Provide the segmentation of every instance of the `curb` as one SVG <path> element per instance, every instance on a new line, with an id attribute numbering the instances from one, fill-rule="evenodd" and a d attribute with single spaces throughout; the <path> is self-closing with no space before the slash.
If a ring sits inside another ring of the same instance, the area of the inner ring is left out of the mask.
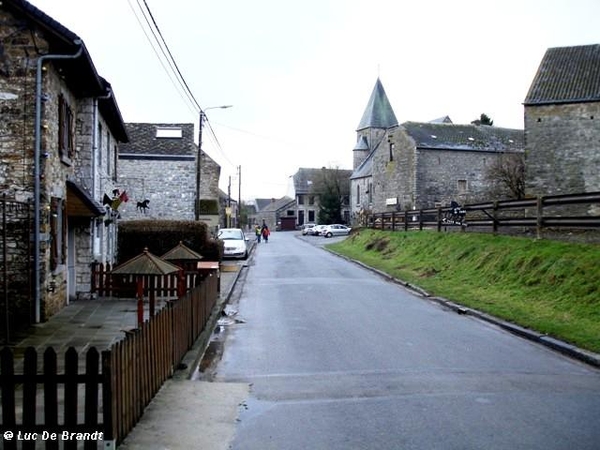
<path id="1" fill-rule="evenodd" d="M 222 292 L 216 304 L 213 309 L 205 327 L 196 340 L 193 345 L 188 351 L 181 362 L 186 366 L 185 370 L 176 373 L 178 378 L 192 379 L 202 359 L 207 348 L 216 325 L 230 299 L 237 282 L 243 270 L 247 268 L 247 264 L 243 264 L 237 272 L 233 281 L 227 293 Z M 173 379 L 177 376 L 174 374 Z"/>
<path id="2" fill-rule="evenodd" d="M 580 361 L 595 367 L 600 368 L 600 354 L 594 353 L 577 347 L 573 345 L 527 328 L 508 322 L 475 309 L 469 308 L 441 297 L 433 296 L 426 291 L 419 287 L 394 277 L 378 269 L 373 268 L 359 261 L 344 256 L 324 247 L 324 249 L 332 254 L 362 267 L 396 284 L 403 286 L 417 295 L 426 298 L 460 314 L 468 315 L 493 324 L 511 333 L 531 341 L 535 342 L 569 357 Z"/>

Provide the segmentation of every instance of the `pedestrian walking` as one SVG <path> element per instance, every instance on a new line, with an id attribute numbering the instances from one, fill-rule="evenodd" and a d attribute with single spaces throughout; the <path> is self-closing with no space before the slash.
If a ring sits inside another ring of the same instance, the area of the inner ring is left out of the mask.
<path id="1" fill-rule="evenodd" d="M 257 224 L 255 227 L 255 232 L 257 244 L 261 242 L 261 236 L 262 232 L 261 227 L 260 228 Z"/>
<path id="2" fill-rule="evenodd" d="M 268 238 L 270 234 L 270 231 L 266 223 L 263 223 L 262 230 L 261 228 L 262 237 L 265 243 L 268 243 Z"/>

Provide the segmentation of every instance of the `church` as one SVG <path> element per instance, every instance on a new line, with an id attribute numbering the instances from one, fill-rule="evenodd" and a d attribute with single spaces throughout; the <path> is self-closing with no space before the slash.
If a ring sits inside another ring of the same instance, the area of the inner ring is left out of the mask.
<path id="1" fill-rule="evenodd" d="M 524 153 L 524 130 L 502 128 L 474 123 L 464 125 L 454 124 L 448 116 L 429 122 L 407 122 L 399 124 L 380 79 L 377 80 L 357 129 L 357 138 L 353 153 L 353 171 L 351 177 L 351 198 L 352 216 L 356 219 L 359 215 L 369 212 L 386 212 L 449 206 L 452 200 L 462 204 L 485 198 L 488 183 L 485 178 L 486 170 L 500 155 L 510 153 Z"/>

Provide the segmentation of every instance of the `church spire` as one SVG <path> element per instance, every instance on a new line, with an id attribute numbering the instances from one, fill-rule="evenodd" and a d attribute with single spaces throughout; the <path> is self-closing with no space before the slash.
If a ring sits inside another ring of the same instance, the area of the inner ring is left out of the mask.
<path id="1" fill-rule="evenodd" d="M 381 82 L 379 78 L 378 78 L 357 130 L 358 131 L 368 128 L 375 128 L 386 129 L 398 125 L 398 123 L 393 110 Z"/>

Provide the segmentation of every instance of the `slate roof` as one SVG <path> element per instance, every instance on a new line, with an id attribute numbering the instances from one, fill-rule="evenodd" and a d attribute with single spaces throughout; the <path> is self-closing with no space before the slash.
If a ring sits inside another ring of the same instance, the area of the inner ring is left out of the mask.
<path id="1" fill-rule="evenodd" d="M 300 168 L 293 177 L 295 195 L 302 195 L 311 193 L 313 182 L 321 177 L 322 170 L 338 170 L 343 178 L 349 178 L 352 173 L 352 170 L 318 168 L 320 169 L 312 168 Z"/>
<path id="2" fill-rule="evenodd" d="M 534 105 L 564 103 L 576 103 L 594 101 L 600 101 L 600 44 L 579 46 L 551 48 L 546 51 L 524 102 L 525 105 Z"/>
<path id="3" fill-rule="evenodd" d="M 175 156 L 195 156 L 197 152 L 197 146 L 194 142 L 194 124 L 170 123 L 126 123 L 125 125 L 129 139 L 129 143 L 119 145 L 119 155 L 152 155 Z M 156 136 L 157 128 L 181 128 L 182 132 L 182 138 L 160 138 Z"/>
<path id="4" fill-rule="evenodd" d="M 357 131 L 367 128 L 378 128 L 387 129 L 398 124 L 398 122 L 382 84 L 379 78 L 378 78 L 375 85 L 367 105 L 357 129 Z"/>
<path id="5" fill-rule="evenodd" d="M 369 150 L 369 145 L 366 137 L 365 136 L 361 136 L 353 150 Z"/>
<path id="6" fill-rule="evenodd" d="M 407 122 L 402 125 L 410 137 L 415 141 L 417 148 L 432 149 L 477 151 L 522 151 L 524 147 L 524 131 L 520 130 L 481 125 L 464 125 L 431 123 Z"/>
<path id="7" fill-rule="evenodd" d="M 295 200 L 289 197 L 285 196 L 284 197 L 270 201 L 267 205 L 260 209 L 259 213 L 268 212 L 276 212 L 286 208 L 291 204 L 295 204 Z"/>
<path id="8" fill-rule="evenodd" d="M 255 199 L 255 204 L 257 212 L 261 211 L 274 201 L 275 200 L 271 198 L 269 199 L 260 198 L 256 198 L 258 199 Z"/>
<path id="9" fill-rule="evenodd" d="M 421 149 L 465 151 L 509 152 L 524 152 L 524 130 L 502 128 L 482 125 L 461 125 L 445 123 L 419 122 L 405 122 L 402 126 L 408 135 L 415 141 L 416 147 Z M 379 142 L 363 162 L 351 175 L 351 179 L 363 178 L 372 175 L 372 162 L 373 156 L 379 145 Z"/>

